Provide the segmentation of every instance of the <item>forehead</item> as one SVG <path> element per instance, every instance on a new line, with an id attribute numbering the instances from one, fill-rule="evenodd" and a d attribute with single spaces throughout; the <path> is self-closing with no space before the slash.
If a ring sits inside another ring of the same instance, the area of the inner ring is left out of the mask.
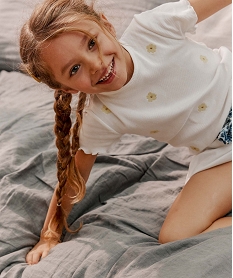
<path id="1" fill-rule="evenodd" d="M 45 51 L 49 46 L 54 46 L 54 44 L 64 43 L 66 41 L 71 39 L 71 37 L 75 38 L 76 36 L 77 41 L 79 38 L 79 40 L 86 36 L 90 36 L 91 37 L 97 35 L 97 33 L 101 32 L 105 33 L 105 32 L 100 25 L 96 22 L 91 20 L 86 19 L 82 19 L 84 20 L 78 22 L 73 26 L 67 27 L 55 36 L 49 39 L 43 43 L 42 52 L 44 47 Z"/>
<path id="2" fill-rule="evenodd" d="M 96 22 L 91 20 L 84 19 L 84 20 L 79 21 L 71 26 L 66 27 L 61 29 L 60 32 L 58 30 L 58 34 L 47 41 L 49 41 L 58 39 L 58 38 L 70 33 L 72 34 L 72 33 L 77 35 L 78 34 L 82 36 L 84 35 L 88 35 L 92 36 L 97 32 L 103 32 L 103 30 L 100 25 Z"/>

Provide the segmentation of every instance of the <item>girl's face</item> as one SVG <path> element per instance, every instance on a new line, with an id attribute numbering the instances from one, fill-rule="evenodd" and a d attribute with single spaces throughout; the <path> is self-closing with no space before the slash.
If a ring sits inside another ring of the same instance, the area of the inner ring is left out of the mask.
<path id="1" fill-rule="evenodd" d="M 117 90 L 124 86 L 131 78 L 133 73 L 133 63 L 129 54 L 114 38 L 115 32 L 110 23 L 103 17 L 104 23 L 110 34 L 106 35 L 98 24 L 89 20 L 83 20 L 79 25 L 80 30 L 82 30 L 92 35 L 94 39 L 81 32 L 76 31 L 64 33 L 53 39 L 47 42 L 43 45 L 42 58 L 49 67 L 55 78 L 62 86 L 65 91 L 72 93 L 76 93 L 79 91 L 92 94 Z M 96 43 L 98 41 L 100 52 Z"/>

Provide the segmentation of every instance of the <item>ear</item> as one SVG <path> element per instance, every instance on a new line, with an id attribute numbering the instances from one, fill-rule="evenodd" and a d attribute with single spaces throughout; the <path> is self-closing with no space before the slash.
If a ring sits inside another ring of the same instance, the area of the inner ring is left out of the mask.
<path id="1" fill-rule="evenodd" d="M 101 16 L 101 19 L 104 25 L 109 32 L 115 37 L 116 37 L 116 32 L 114 27 L 108 20 L 104 14 L 99 15 Z"/>

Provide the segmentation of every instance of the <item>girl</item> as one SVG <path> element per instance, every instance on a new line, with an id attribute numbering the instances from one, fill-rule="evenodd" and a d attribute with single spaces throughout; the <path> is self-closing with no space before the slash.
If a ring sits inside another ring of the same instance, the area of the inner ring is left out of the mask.
<path id="1" fill-rule="evenodd" d="M 23 69 L 39 82 L 43 82 L 55 90 L 55 100 L 54 109 L 56 113 L 55 135 L 58 152 L 57 168 L 58 184 L 54 193 L 41 234 L 40 242 L 27 254 L 26 261 L 30 264 L 34 264 L 47 255 L 50 249 L 58 243 L 64 226 L 69 231 L 66 220 L 74 202 L 81 200 L 85 193 L 85 184 L 98 152 L 104 152 L 125 133 L 130 133 L 148 136 L 175 146 L 187 146 L 194 155 L 190 165 L 186 185 L 173 204 L 161 229 L 159 239 L 161 243 L 182 239 L 223 227 L 231 225 L 231 217 L 224 217 L 231 209 L 231 111 L 231 52 L 222 46 L 219 50 L 211 50 L 204 45 L 193 42 L 185 36 L 185 32 L 194 32 L 197 23 L 229 4 L 231 0 L 180 0 L 179 2 L 164 4 L 153 10 L 136 15 L 118 43 L 115 37 L 115 30 L 103 14 L 99 14 L 81 0 L 45 0 L 34 12 L 29 20 L 23 27 L 21 32 L 20 49 Z M 70 106 L 72 94 L 79 93 L 79 102 L 77 108 L 77 119 L 72 129 L 72 140 L 70 140 L 71 127 Z"/>

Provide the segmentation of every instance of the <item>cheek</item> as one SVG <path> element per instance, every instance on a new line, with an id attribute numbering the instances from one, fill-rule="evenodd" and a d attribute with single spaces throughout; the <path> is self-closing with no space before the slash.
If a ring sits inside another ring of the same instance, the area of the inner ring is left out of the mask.
<path id="1" fill-rule="evenodd" d="M 119 55 L 120 49 L 121 48 L 118 42 L 113 39 L 115 38 L 111 38 L 111 39 L 107 37 L 108 38 L 103 39 L 103 42 L 105 43 L 101 43 L 101 44 L 100 48 L 102 53 L 106 55 L 117 54 Z"/>
<path id="2" fill-rule="evenodd" d="M 72 88 L 78 89 L 80 91 L 84 91 L 91 87 L 91 84 L 89 76 L 87 75 L 82 74 L 82 75 L 76 78 L 77 77 L 73 77 L 73 81 L 72 79 L 71 84 Z"/>

